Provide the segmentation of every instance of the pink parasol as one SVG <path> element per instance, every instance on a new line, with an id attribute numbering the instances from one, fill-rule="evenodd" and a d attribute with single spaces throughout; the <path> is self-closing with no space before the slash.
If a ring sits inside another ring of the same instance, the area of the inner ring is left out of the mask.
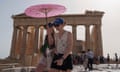
<path id="1" fill-rule="evenodd" d="M 25 11 L 25 14 L 28 16 L 38 18 L 45 18 L 58 15 L 64 12 L 65 12 L 66 8 L 63 6 L 55 4 L 39 4 L 41 5 L 36 5 L 28 7 Z"/>
<path id="2" fill-rule="evenodd" d="M 28 7 L 25 11 L 25 14 L 28 16 L 36 18 L 46 18 L 46 24 L 48 24 L 47 19 L 49 17 L 55 16 L 60 14 L 64 12 L 65 12 L 66 8 L 64 6 L 55 4 L 39 4 L 41 5 L 36 5 Z"/>

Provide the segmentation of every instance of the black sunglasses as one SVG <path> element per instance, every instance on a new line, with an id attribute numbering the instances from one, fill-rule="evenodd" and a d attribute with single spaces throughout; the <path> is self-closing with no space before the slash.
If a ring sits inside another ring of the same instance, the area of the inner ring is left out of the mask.
<path id="1" fill-rule="evenodd" d="M 59 27 L 61 25 L 59 24 L 54 24 L 55 27 Z"/>

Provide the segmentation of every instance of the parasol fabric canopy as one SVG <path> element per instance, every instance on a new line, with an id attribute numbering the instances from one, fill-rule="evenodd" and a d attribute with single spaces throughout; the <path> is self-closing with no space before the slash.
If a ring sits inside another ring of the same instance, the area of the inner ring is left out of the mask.
<path id="1" fill-rule="evenodd" d="M 64 6 L 55 4 L 39 4 L 41 5 L 36 5 L 28 7 L 25 11 L 25 14 L 28 16 L 38 18 L 44 18 L 47 17 L 45 18 L 58 15 L 66 11 L 66 8 Z"/>

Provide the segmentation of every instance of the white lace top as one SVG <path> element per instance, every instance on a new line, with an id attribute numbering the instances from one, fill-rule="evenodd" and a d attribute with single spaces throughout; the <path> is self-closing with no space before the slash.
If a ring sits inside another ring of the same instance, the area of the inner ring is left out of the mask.
<path id="1" fill-rule="evenodd" d="M 61 39 L 58 34 L 58 32 L 55 36 L 55 40 L 57 52 L 58 53 L 64 54 L 65 50 L 66 49 L 68 45 L 67 46 L 68 33 L 66 30 L 61 37 Z"/>

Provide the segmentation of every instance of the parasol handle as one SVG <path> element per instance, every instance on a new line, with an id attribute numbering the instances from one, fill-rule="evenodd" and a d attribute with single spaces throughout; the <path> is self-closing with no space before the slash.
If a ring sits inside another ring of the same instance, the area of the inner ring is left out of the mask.
<path id="1" fill-rule="evenodd" d="M 45 9 L 45 14 L 46 26 L 48 24 L 47 13 L 47 9 Z"/>

